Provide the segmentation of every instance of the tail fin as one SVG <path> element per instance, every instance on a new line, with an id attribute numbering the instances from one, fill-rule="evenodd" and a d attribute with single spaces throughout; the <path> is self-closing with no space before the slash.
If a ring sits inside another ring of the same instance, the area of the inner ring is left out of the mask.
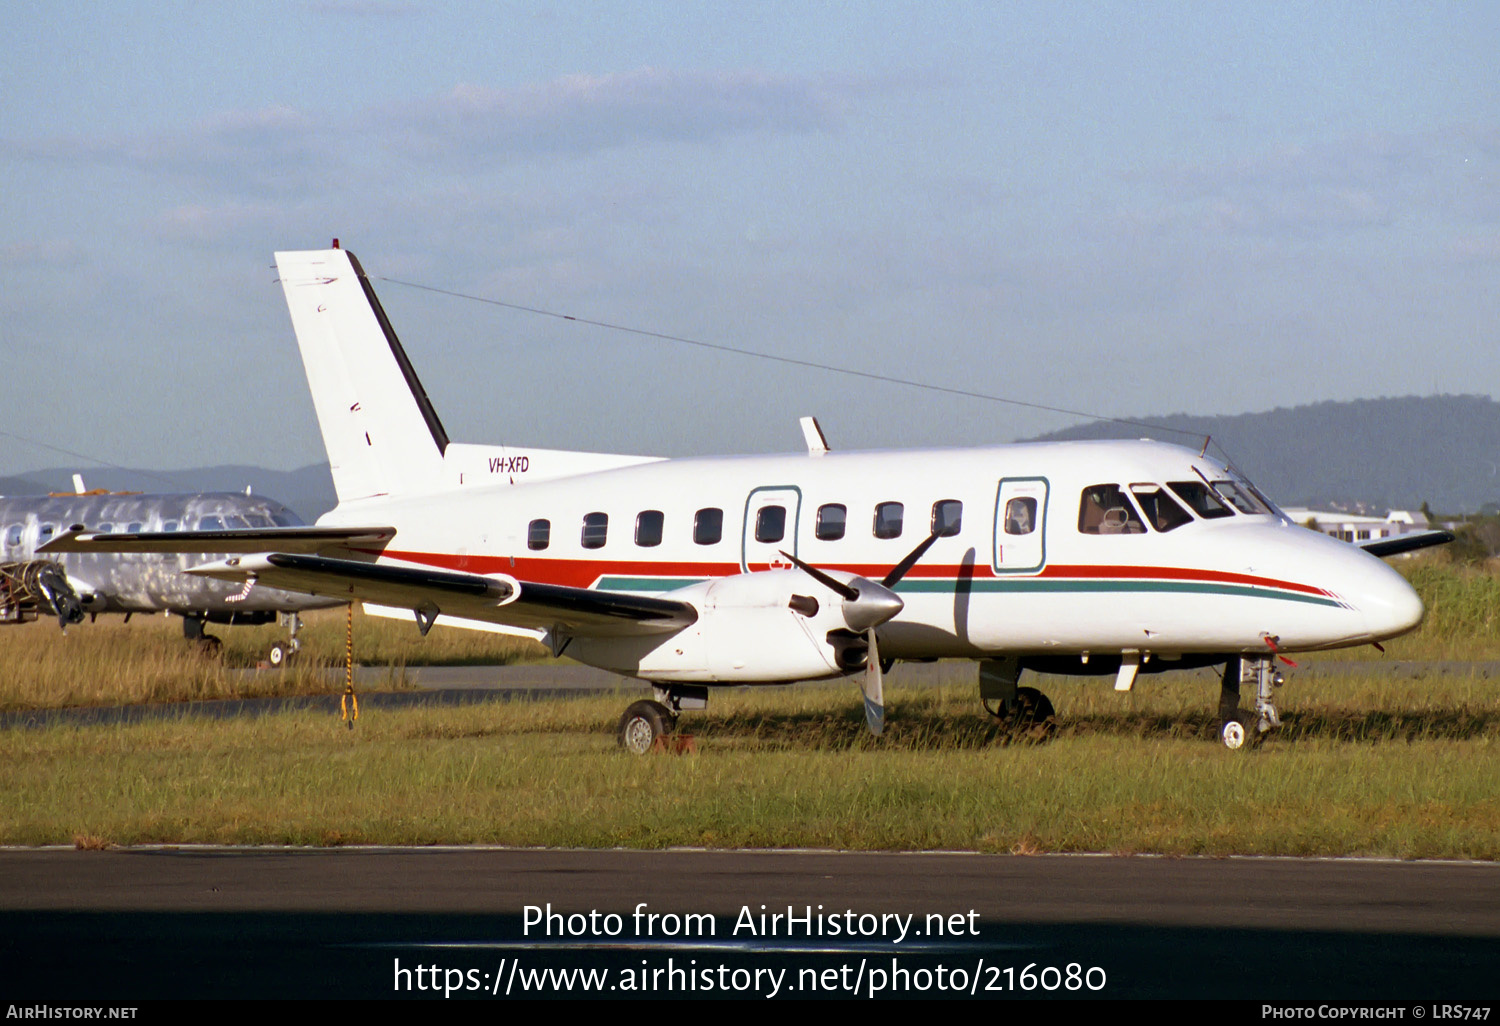
<path id="1" fill-rule="evenodd" d="M 333 483 L 340 503 L 373 496 L 430 490 L 440 486 L 448 437 L 364 272 L 353 254 L 337 248 L 319 251 L 277 252 L 276 261 L 332 470 Z"/>

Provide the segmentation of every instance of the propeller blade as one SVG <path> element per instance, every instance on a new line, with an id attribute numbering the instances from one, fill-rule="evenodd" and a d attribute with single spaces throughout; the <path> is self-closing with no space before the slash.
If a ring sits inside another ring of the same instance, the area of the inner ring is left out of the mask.
<path id="1" fill-rule="evenodd" d="M 935 531 L 923 541 L 894 568 L 885 577 L 880 583 L 887 588 L 891 588 L 904 577 L 940 536 L 939 532 Z"/>
<path id="2" fill-rule="evenodd" d="M 860 686 L 863 694 L 865 714 L 869 731 L 876 736 L 883 735 L 885 711 L 883 695 L 883 673 L 877 645 L 875 630 L 872 628 L 865 633 L 868 646 L 868 660 L 867 665 L 860 678 Z"/>
<path id="3" fill-rule="evenodd" d="M 836 580 L 821 570 L 810 565 L 785 551 L 779 551 L 781 555 L 810 576 L 846 600 L 855 602 L 859 597 L 859 591 L 852 586 Z"/>

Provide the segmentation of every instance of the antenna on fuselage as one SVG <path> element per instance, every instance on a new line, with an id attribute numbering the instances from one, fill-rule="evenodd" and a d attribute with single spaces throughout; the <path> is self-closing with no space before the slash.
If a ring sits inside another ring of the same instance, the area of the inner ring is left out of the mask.
<path id="1" fill-rule="evenodd" d="M 1204 443 L 1200 452 L 1200 458 L 1204 458 L 1206 456 L 1206 452 L 1211 442 L 1211 435 L 1205 435 Z"/>
<path id="2" fill-rule="evenodd" d="M 823 455 L 830 451 L 826 438 L 815 416 L 805 416 L 800 419 L 800 423 L 809 455 Z"/>

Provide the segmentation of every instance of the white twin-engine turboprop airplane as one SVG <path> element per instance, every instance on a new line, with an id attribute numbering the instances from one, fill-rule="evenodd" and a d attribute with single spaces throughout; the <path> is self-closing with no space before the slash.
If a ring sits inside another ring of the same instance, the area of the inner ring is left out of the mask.
<path id="1" fill-rule="evenodd" d="M 1374 554 L 1291 523 L 1244 478 L 1192 450 L 1154 442 L 1079 442 L 900 451 L 830 453 L 814 420 L 804 420 L 808 452 L 795 455 L 667 459 L 451 443 L 357 260 L 336 246 L 332 250 L 277 253 L 277 263 L 332 468 L 339 504 L 314 527 L 123 536 L 69 532 L 49 548 L 88 550 L 99 544 L 179 551 L 196 537 L 203 551 L 233 555 L 188 572 L 318 595 L 363 600 L 376 615 L 414 615 L 423 634 L 436 622 L 531 636 L 582 662 L 650 681 L 657 699 L 632 704 L 620 722 L 620 741 L 638 753 L 675 728 L 676 713 L 705 706 L 709 687 L 854 677 L 863 689 L 870 729 L 884 729 L 883 674 L 895 660 L 979 659 L 980 692 L 988 710 L 1016 729 L 1044 732 L 1053 722 L 1049 700 L 1018 682 L 1023 670 L 1114 675 L 1116 689 L 1129 690 L 1139 672 L 1224 664 L 1220 706 L 1223 742 L 1235 749 L 1279 724 L 1272 698 L 1275 654 L 1371 643 L 1415 628 L 1424 610 L 1413 588 Z M 1254 687 L 1254 711 L 1239 710 L 1241 682 Z"/>

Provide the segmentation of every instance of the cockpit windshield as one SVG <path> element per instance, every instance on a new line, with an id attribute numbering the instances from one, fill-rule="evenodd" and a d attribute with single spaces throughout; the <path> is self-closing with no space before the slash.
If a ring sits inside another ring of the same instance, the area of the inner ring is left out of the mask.
<path id="1" fill-rule="evenodd" d="M 1212 519 L 1233 516 L 1233 510 L 1215 494 L 1206 482 L 1200 481 L 1169 482 L 1170 489 L 1184 500 L 1197 515 L 1205 519 Z"/>
<path id="2" fill-rule="evenodd" d="M 1217 494 L 1236 508 L 1239 512 L 1247 514 L 1268 514 L 1272 511 L 1247 484 L 1226 479 L 1213 481 L 1213 487 Z"/>

